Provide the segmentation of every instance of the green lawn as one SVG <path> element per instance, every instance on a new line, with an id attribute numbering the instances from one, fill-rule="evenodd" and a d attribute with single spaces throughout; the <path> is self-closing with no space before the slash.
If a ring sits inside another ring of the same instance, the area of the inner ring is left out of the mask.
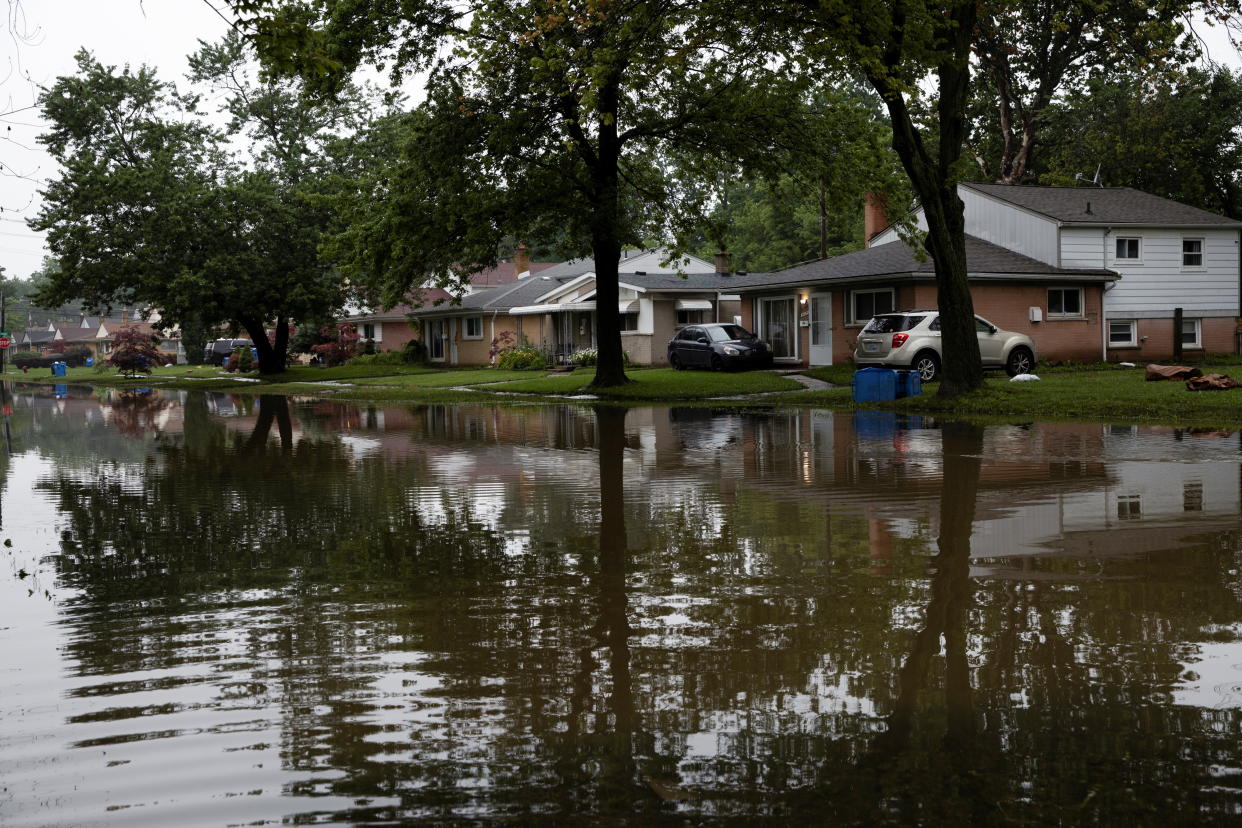
<path id="1" fill-rule="evenodd" d="M 1073 419 L 1120 422 L 1152 422 L 1191 426 L 1242 426 L 1242 390 L 1189 392 L 1183 382 L 1145 382 L 1143 367 L 1124 369 L 1113 366 L 1106 370 L 1051 371 L 1043 373 L 1039 382 L 1012 383 L 1002 374 L 989 374 L 984 390 L 955 400 L 942 400 L 936 395 L 938 384 L 927 384 L 921 397 L 885 404 L 881 407 L 939 415 L 996 416 L 1054 420 Z M 804 392 L 780 397 L 783 403 L 838 407 L 850 398 L 848 389 L 835 389 L 827 392 Z M 1198 366 L 1205 373 L 1232 373 L 1242 379 L 1242 369 L 1235 365 Z"/>
<path id="2" fill-rule="evenodd" d="M 765 371 L 719 373 L 704 371 L 676 371 L 669 368 L 632 370 L 627 372 L 632 382 L 624 386 L 606 389 L 592 389 L 587 387 L 594 376 L 591 370 L 580 370 L 570 375 L 541 377 L 487 386 L 487 390 L 539 395 L 548 394 L 591 394 L 612 399 L 653 400 L 678 400 L 795 390 L 801 387 L 797 382 Z"/>
<path id="3" fill-rule="evenodd" d="M 543 372 L 506 370 L 487 368 L 459 370 L 429 370 L 417 373 L 361 379 L 353 383 L 360 386 L 397 386 L 405 388 L 440 388 L 454 386 L 469 386 L 494 383 L 542 376 Z"/>

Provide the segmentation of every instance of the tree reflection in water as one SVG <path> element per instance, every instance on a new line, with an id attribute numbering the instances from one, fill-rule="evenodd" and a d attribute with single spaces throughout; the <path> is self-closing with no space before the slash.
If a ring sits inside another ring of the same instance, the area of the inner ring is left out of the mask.
<path id="1" fill-rule="evenodd" d="M 834 818 L 847 822 L 1098 821 L 1151 814 L 1161 801 L 1213 819 L 1237 813 L 1240 796 L 1213 776 L 1237 754 L 1238 712 L 1169 703 L 1183 665 L 1210 631 L 1226 640 L 1240 618 L 1237 531 L 1215 531 L 1170 553 L 1083 560 L 1053 555 L 1004 567 L 1003 576 L 970 577 L 977 503 L 1009 498 L 1015 473 L 1057 492 L 1038 459 L 999 474 L 981 428 L 951 424 L 919 432 L 923 464 L 945 481 L 907 509 L 915 532 L 887 538 L 864 508 L 902 493 L 853 437 L 839 432 L 833 453 L 812 458 L 797 412 L 657 419 L 612 407 L 499 410 L 448 406 L 386 410 L 399 432 L 336 402 L 301 407 L 271 396 L 229 418 L 212 417 L 202 395 L 189 395 L 182 432 L 114 462 L 124 474 L 99 474 L 85 452 L 59 454 L 40 486 L 56 498 L 62 530 L 55 566 L 74 599 L 64 603 L 65 659 L 98 725 L 112 715 L 116 741 L 144 734 L 151 714 L 179 718 L 147 696 L 131 702 L 127 686 L 153 694 L 185 686 L 195 720 L 223 728 L 240 717 L 258 721 L 268 769 L 278 768 L 284 813 L 331 815 L 339 821 L 449 819 L 494 815 L 640 819 L 655 817 Z M 671 438 L 645 457 L 626 440 L 644 418 Z M 203 764 L 234 768 L 237 757 L 203 751 Z M 48 427 L 37 439 L 67 446 L 68 435 Z M 392 453 L 357 451 L 366 440 Z"/>

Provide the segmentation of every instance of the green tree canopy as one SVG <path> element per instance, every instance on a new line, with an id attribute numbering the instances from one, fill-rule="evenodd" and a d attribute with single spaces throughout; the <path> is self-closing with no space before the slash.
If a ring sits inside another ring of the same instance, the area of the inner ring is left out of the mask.
<path id="1" fill-rule="evenodd" d="M 47 185 L 43 208 L 31 226 L 48 232 L 48 244 L 59 260 L 60 270 L 47 274 L 38 300 L 46 306 L 77 298 L 96 310 L 123 303 L 157 307 L 164 322 L 199 328 L 227 323 L 245 329 L 254 341 L 265 374 L 283 370 L 290 320 L 332 312 L 343 300 L 339 277 L 319 259 L 318 244 L 334 215 L 320 192 L 332 160 L 324 148 L 346 120 L 351 101 L 332 105 L 313 104 L 297 82 L 247 77 L 241 41 L 235 37 L 218 46 L 206 46 L 192 61 L 195 80 L 212 84 L 232 118 L 230 132 L 244 132 L 255 144 L 246 156 L 231 152 L 225 135 L 207 126 L 198 114 L 199 98 L 180 94 L 146 68 L 116 70 L 81 51 L 76 76 L 59 78 L 41 99 L 52 130 L 41 138 L 64 171 Z"/>
<path id="2" fill-rule="evenodd" d="M 617 271 L 622 246 L 669 235 L 665 224 L 675 210 L 675 192 L 663 175 L 656 156 L 684 151 L 748 166 L 771 157 L 776 138 L 795 116 L 800 76 L 780 70 L 775 29 L 739 24 L 731 4 L 685 0 L 523 0 L 483 0 L 466 10 L 446 0 L 420 0 L 386 5 L 326 0 L 309 13 L 302 3 L 233 1 L 272 62 L 291 61 L 308 74 L 333 64 L 348 71 L 365 62 L 391 69 L 396 78 L 409 70 L 428 70 L 427 99 L 417 112 L 404 117 L 398 164 L 362 183 L 340 248 L 343 265 L 362 274 L 392 302 L 423 282 L 444 283 L 496 260 L 498 242 L 507 234 L 536 239 L 560 237 L 588 245 L 595 258 L 599 355 L 595 385 L 624 383 L 617 297 Z"/>

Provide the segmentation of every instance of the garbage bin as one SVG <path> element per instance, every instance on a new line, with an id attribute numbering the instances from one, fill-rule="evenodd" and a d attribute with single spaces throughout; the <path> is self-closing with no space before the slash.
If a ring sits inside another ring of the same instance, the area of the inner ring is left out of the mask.
<path id="1" fill-rule="evenodd" d="M 85 360 L 85 367 L 94 367 L 94 357 L 87 357 Z"/>
<path id="2" fill-rule="evenodd" d="M 899 398 L 921 396 L 921 376 L 917 371 L 909 370 L 898 370 L 896 373 L 896 397 Z"/>
<path id="3" fill-rule="evenodd" d="M 67 377 L 67 363 L 63 361 L 55 361 L 52 365 L 52 375 L 58 377 Z"/>
<path id="4" fill-rule="evenodd" d="M 852 383 L 854 402 L 869 402 L 890 401 L 896 399 L 897 393 L 897 372 L 893 369 L 873 367 L 868 367 L 856 371 Z"/>

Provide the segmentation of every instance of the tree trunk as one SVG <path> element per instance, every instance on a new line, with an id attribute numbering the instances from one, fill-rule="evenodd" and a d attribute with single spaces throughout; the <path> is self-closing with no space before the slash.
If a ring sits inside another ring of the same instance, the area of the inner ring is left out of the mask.
<path id="1" fill-rule="evenodd" d="M 973 303 L 967 278 L 964 224 L 964 206 L 957 194 L 957 172 L 967 134 L 966 110 L 970 76 L 970 40 L 977 14 L 975 2 L 963 2 L 954 8 L 943 35 L 950 42 L 948 54 L 938 68 L 939 83 L 937 156 L 933 159 L 915 125 L 901 89 L 893 87 L 888 75 L 869 73 L 869 80 L 884 99 L 892 120 L 892 143 L 922 204 L 928 227 L 925 245 L 934 260 L 942 333 L 942 376 L 938 396 L 951 398 L 977 389 L 983 386 L 983 369 L 975 328 Z"/>
<path id="2" fill-rule="evenodd" d="M 284 342 L 282 343 L 279 334 L 279 323 L 278 328 L 277 342 L 280 347 L 279 353 L 268 340 L 262 319 L 250 318 L 238 320 L 250 337 L 257 353 L 260 374 L 276 374 L 285 371 L 285 357 L 287 350 L 287 324 L 286 322 Z"/>
<path id="3" fill-rule="evenodd" d="M 625 373 L 620 327 L 618 274 L 621 249 L 619 234 L 619 170 L 620 146 L 616 125 L 618 91 L 615 84 L 608 84 L 600 91 L 600 111 L 605 114 L 600 123 L 597 153 L 593 167 L 591 192 L 592 210 L 590 225 L 596 277 L 596 328 L 597 362 L 592 387 L 613 387 L 627 384 L 629 380 Z"/>

